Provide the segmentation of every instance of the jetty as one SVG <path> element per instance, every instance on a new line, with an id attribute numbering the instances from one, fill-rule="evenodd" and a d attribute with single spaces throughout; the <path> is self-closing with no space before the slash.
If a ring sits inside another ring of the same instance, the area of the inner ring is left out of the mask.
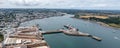
<path id="1" fill-rule="evenodd" d="M 50 31 L 46 31 L 42 32 L 43 35 L 50 34 L 52 34 L 63 33 L 62 31 L 58 30 L 52 30 Z"/>
<path id="2" fill-rule="evenodd" d="M 77 29 L 73 27 L 70 25 L 64 25 L 65 28 L 67 28 L 67 30 L 62 29 L 59 31 L 63 31 L 63 33 L 69 35 L 74 36 L 78 36 L 89 37 L 98 41 L 101 41 L 103 39 L 101 38 L 87 33 L 80 32 L 79 29 Z"/>
<path id="3" fill-rule="evenodd" d="M 69 36 L 83 36 L 83 37 L 89 37 L 98 41 L 100 41 L 102 40 L 102 38 L 98 37 L 97 36 L 91 35 L 87 33 L 84 33 L 79 31 L 80 30 L 73 27 L 71 25 L 64 25 L 64 26 L 66 29 L 59 29 L 60 30 L 46 31 L 46 32 L 42 32 L 42 34 L 56 34 L 56 33 L 64 33 L 65 35 L 69 35 Z M 67 29 L 67 30 L 66 29 Z"/>

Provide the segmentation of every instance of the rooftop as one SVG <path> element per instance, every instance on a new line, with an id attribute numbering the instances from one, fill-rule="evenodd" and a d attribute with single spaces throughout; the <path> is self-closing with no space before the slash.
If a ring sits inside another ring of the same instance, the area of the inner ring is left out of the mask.
<path id="1" fill-rule="evenodd" d="M 35 26 L 31 26 L 33 27 L 24 27 L 16 28 L 15 30 L 16 32 L 12 34 L 14 35 L 10 35 L 4 40 L 4 44 L 3 42 L 5 48 L 49 48 L 48 44 L 47 43 L 44 39 L 44 38 L 40 32 L 39 31 L 37 27 Z"/>

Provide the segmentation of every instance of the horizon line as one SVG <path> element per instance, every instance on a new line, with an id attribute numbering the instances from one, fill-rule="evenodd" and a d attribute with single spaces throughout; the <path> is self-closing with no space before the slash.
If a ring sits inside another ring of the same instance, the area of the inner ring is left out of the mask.
<path id="1" fill-rule="evenodd" d="M 66 9 L 70 10 L 68 9 L 77 10 L 120 10 L 120 9 L 79 9 L 67 8 L 0 8 L 1 9 L 64 9 L 68 10 Z"/>

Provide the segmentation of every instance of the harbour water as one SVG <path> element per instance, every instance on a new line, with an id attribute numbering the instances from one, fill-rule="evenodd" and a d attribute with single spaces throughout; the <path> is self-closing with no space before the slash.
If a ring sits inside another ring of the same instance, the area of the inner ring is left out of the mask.
<path id="1" fill-rule="evenodd" d="M 82 32 L 88 33 L 102 38 L 103 40 L 100 42 L 97 41 L 87 37 L 83 37 L 69 36 L 65 35 L 61 33 L 57 34 L 52 34 L 44 35 L 45 39 L 48 43 L 51 48 L 120 48 L 120 30 L 118 30 L 111 28 L 105 27 L 98 24 L 92 22 L 79 19 L 71 18 L 73 15 L 67 15 L 65 16 L 53 17 L 41 19 L 32 20 L 27 22 L 22 23 L 20 26 L 31 26 L 37 24 L 39 24 L 41 28 L 45 31 L 51 30 L 55 30 L 58 29 L 63 28 L 63 25 L 70 24 L 76 28 L 77 28 Z"/>

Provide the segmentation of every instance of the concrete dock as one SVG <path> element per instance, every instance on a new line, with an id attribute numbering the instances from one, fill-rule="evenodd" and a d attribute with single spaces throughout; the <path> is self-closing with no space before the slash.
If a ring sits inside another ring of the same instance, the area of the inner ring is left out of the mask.
<path id="1" fill-rule="evenodd" d="M 75 28 L 70 25 L 65 25 L 63 26 L 69 30 L 67 30 L 61 29 L 61 32 L 62 30 L 64 34 L 75 36 L 80 36 L 89 37 L 98 41 L 101 41 L 103 39 L 101 38 L 87 33 L 79 32 L 79 30 Z"/>
<path id="2" fill-rule="evenodd" d="M 68 29 L 67 30 L 63 29 L 56 30 L 52 31 L 48 31 L 41 33 L 44 34 L 50 34 L 63 33 L 70 36 L 78 36 L 89 37 L 98 41 L 99 41 L 103 40 L 99 37 L 91 35 L 87 33 L 79 32 L 78 29 L 72 27 L 68 25 L 63 26 Z"/>
<path id="3" fill-rule="evenodd" d="M 48 34 L 52 34 L 63 33 L 62 31 L 58 30 L 50 30 L 52 31 L 48 31 L 42 32 L 43 35 Z"/>

